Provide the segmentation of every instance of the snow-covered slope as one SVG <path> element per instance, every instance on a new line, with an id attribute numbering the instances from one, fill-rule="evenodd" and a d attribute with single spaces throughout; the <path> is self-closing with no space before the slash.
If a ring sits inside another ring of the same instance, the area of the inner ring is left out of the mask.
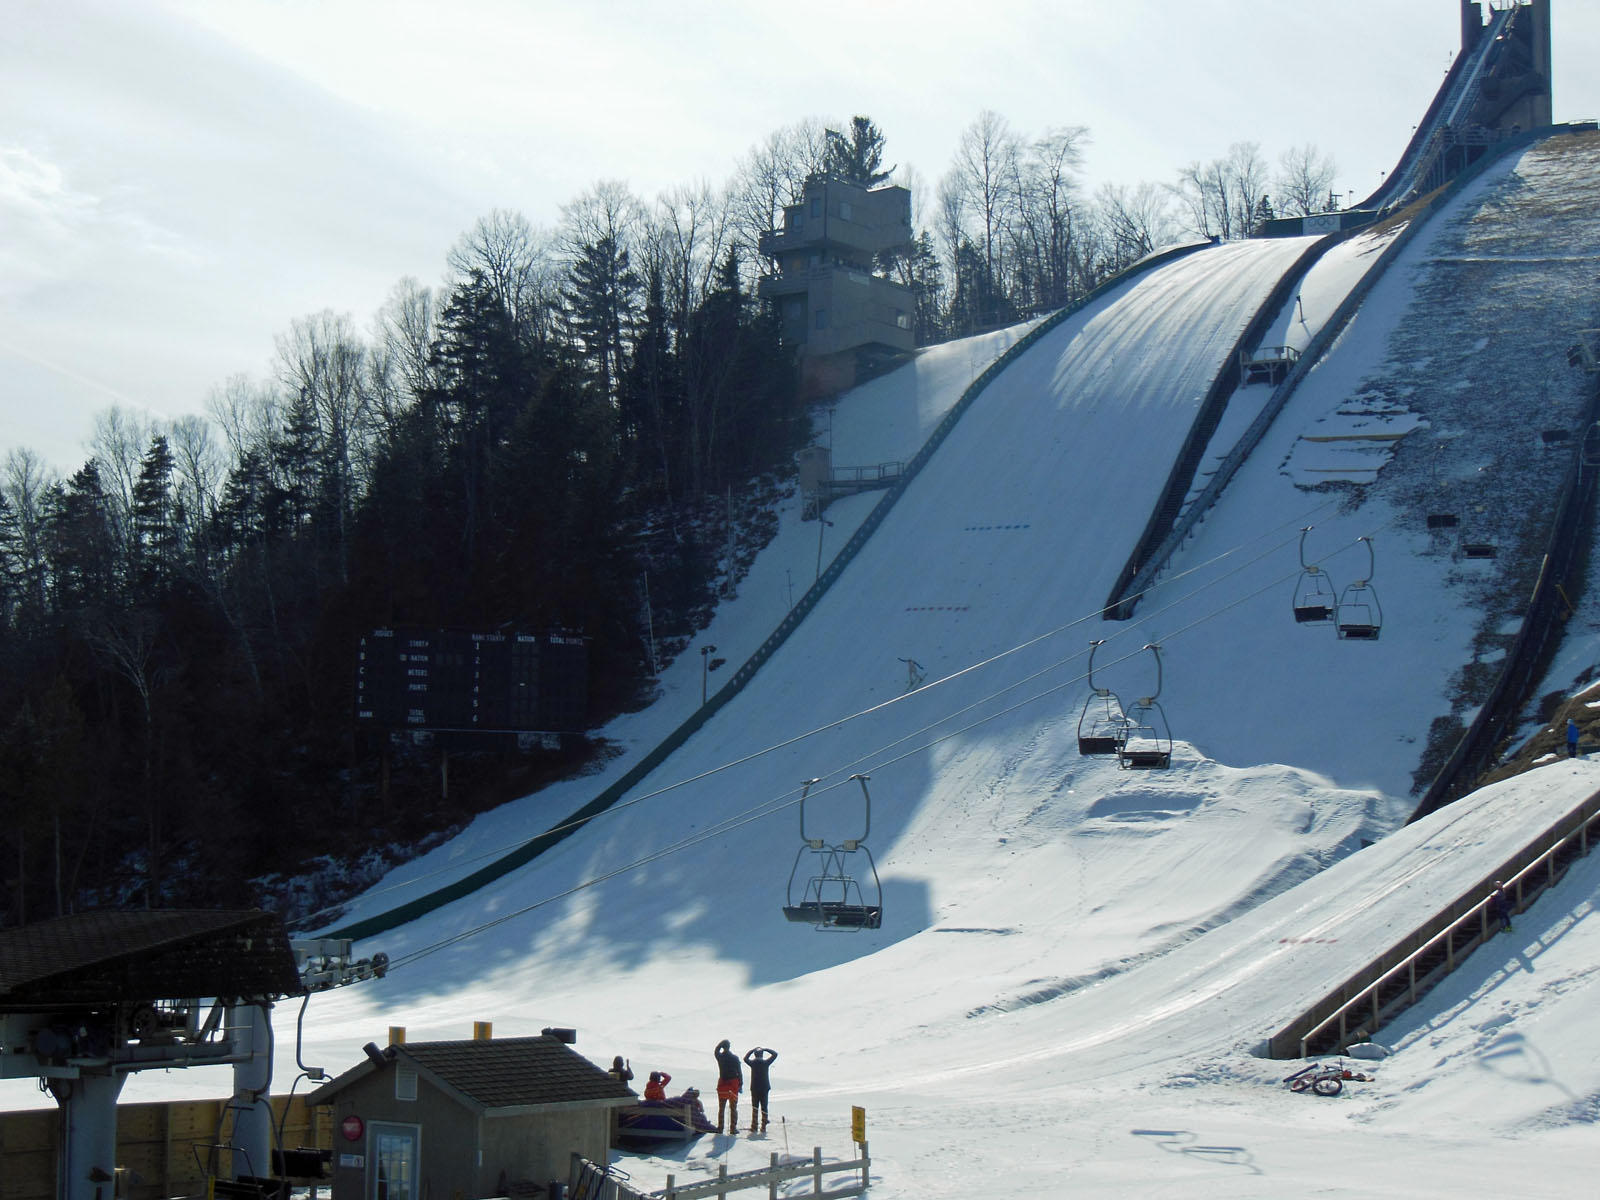
<path id="1" fill-rule="evenodd" d="M 1587 863 L 1384 1038 L 1402 1051 L 1334 1102 L 1289 1094 L 1251 1048 L 1354 963 L 1497 862 L 1532 826 L 1600 785 L 1591 763 L 1551 765 L 1403 829 L 1412 775 L 1484 620 L 1462 566 L 1425 540 L 1394 491 L 1308 493 L 1280 470 L 1296 438 L 1399 353 L 1414 363 L 1431 271 L 1534 179 L 1592 198 L 1594 171 L 1553 172 L 1524 155 L 1433 220 L 1293 404 L 1128 626 L 1096 616 L 1215 369 L 1300 244 L 1264 243 L 1207 249 L 1129 283 L 1048 333 L 983 394 L 815 612 L 747 687 L 625 802 L 531 864 L 464 900 L 361 946 L 396 959 L 388 978 L 312 999 L 303 1059 L 342 1070 L 392 1023 L 416 1039 L 464 1036 L 478 1018 L 505 1036 L 574 1024 L 582 1051 L 709 1088 L 712 1044 L 775 1045 L 774 1126 L 767 1141 L 706 1137 L 674 1161 L 629 1160 L 637 1182 L 760 1165 L 772 1150 L 847 1152 L 848 1106 L 866 1105 L 879 1200 L 1022 1190 L 1041 1195 L 1468 1195 L 1520 1186 L 1537 1165 L 1543 1195 L 1584 1195 L 1600 1084 L 1600 1042 L 1579 1028 L 1596 1003 L 1588 915 L 1600 877 Z M 460 873 L 576 808 L 699 703 L 701 661 L 692 651 L 663 675 L 660 703 L 605 730 L 625 753 L 607 772 L 507 806 L 403 871 L 351 913 L 365 916 Z M 785 885 L 800 847 L 799 781 L 818 776 L 806 820 L 841 838 L 862 820 L 857 771 L 871 774 L 871 846 L 883 879 L 884 928 L 829 936 L 782 920 Z M 1004 339 L 946 347 L 842 400 L 832 418 L 839 464 L 907 458 Z M 735 662 L 754 648 L 879 497 L 864 494 L 829 508 L 830 528 L 785 512 L 781 532 L 702 639 Z M 1159 639 L 1176 748 L 1171 771 L 1134 773 L 1076 752 L 1087 642 L 1104 636 L 1095 676 L 1128 698 L 1155 687 L 1150 641 Z M 1352 645 L 1289 618 L 1300 527 L 1316 523 L 1317 555 L 1345 578 L 1357 534 L 1376 538 L 1386 618 L 1379 642 Z M 1320 321 L 1374 246 L 1356 242 L 1308 280 L 1297 312 Z M 123 1098 L 227 1090 L 225 1073 L 135 1079 Z M 907 695 L 907 658 L 924 670 L 927 685 Z M 1471 321 L 1465 305 L 1449 319 L 1452 339 Z"/>

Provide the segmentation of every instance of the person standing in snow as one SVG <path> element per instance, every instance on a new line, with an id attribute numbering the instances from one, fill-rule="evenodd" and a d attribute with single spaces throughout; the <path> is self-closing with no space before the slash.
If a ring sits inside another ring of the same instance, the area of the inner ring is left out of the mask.
<path id="1" fill-rule="evenodd" d="M 758 1046 L 751 1049 L 744 1057 L 743 1061 L 750 1068 L 751 1090 L 751 1125 L 749 1131 L 752 1135 L 758 1131 L 757 1118 L 759 1110 L 759 1130 L 765 1131 L 768 1124 L 768 1099 L 770 1091 L 769 1065 L 779 1056 L 775 1050 Z"/>
<path id="2" fill-rule="evenodd" d="M 1578 753 L 1579 729 L 1575 720 L 1569 717 L 1566 726 L 1567 753 L 1569 758 L 1576 758 Z"/>
<path id="3" fill-rule="evenodd" d="M 1488 913 L 1491 919 L 1499 924 L 1499 931 L 1511 932 L 1512 903 L 1501 881 L 1496 880 L 1495 889 L 1488 902 Z"/>
<path id="4" fill-rule="evenodd" d="M 743 1074 L 739 1057 L 731 1050 L 730 1039 L 724 1039 L 715 1046 L 714 1055 L 718 1067 L 719 1079 L 717 1088 L 718 1100 L 718 1115 L 717 1132 L 724 1132 L 724 1113 L 728 1115 L 727 1133 L 736 1134 L 738 1130 L 737 1105 L 743 1082 Z"/>

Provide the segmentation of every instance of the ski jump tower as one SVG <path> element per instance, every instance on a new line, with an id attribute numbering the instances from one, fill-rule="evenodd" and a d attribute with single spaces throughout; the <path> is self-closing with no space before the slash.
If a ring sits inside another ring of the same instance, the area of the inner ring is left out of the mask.
<path id="1" fill-rule="evenodd" d="M 837 392 L 901 359 L 914 349 L 913 317 L 915 297 L 911 289 L 889 278 L 880 265 L 886 257 L 909 249 L 913 242 L 909 190 L 898 186 L 870 188 L 825 172 L 807 178 L 800 202 L 784 206 L 782 228 L 761 233 L 759 251 L 774 262 L 775 271 L 759 280 L 758 294 L 775 306 L 784 341 L 799 350 L 803 391 L 814 397 Z"/>
<path id="2" fill-rule="evenodd" d="M 1553 124 L 1550 0 L 1461 0 L 1461 50 L 1394 173 L 1380 193 L 1386 210 L 1443 185 L 1481 157 L 1496 142 Z"/>
<path id="3" fill-rule="evenodd" d="M 1470 117 L 1475 124 L 1504 134 L 1543 128 L 1552 124 L 1550 0 L 1492 0 L 1487 4 L 1474 0 L 1461 0 L 1462 53 L 1470 53 L 1485 36 L 1500 36 L 1506 43 L 1496 51 L 1495 69 L 1485 81 Z M 1491 35 L 1498 13 L 1518 9 L 1505 31 Z"/>

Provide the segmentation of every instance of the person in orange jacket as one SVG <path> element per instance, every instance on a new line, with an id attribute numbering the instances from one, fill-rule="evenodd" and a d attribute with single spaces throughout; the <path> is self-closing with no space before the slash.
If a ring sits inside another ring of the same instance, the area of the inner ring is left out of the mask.
<path id="1" fill-rule="evenodd" d="M 665 1085 L 671 1081 L 671 1075 L 663 1071 L 651 1070 L 642 1096 L 645 1100 L 666 1101 Z"/>

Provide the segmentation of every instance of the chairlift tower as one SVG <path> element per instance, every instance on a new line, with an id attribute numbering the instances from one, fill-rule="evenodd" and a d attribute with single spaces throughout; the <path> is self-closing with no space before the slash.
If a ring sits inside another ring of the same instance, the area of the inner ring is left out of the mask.
<path id="1" fill-rule="evenodd" d="M 0 931 L 0 1078 L 36 1078 L 59 1105 L 61 1127 L 56 1189 L 57 1200 L 108 1200 L 115 1180 L 117 1099 L 129 1073 L 225 1064 L 233 1066 L 232 1131 L 224 1148 L 232 1151 L 233 1179 L 267 1178 L 274 1174 L 270 1080 L 272 1069 L 271 1007 L 281 999 L 384 973 L 385 957 L 351 961 L 350 944 L 302 943 L 291 949 L 280 916 L 257 910 L 150 910 L 82 913 Z"/>

